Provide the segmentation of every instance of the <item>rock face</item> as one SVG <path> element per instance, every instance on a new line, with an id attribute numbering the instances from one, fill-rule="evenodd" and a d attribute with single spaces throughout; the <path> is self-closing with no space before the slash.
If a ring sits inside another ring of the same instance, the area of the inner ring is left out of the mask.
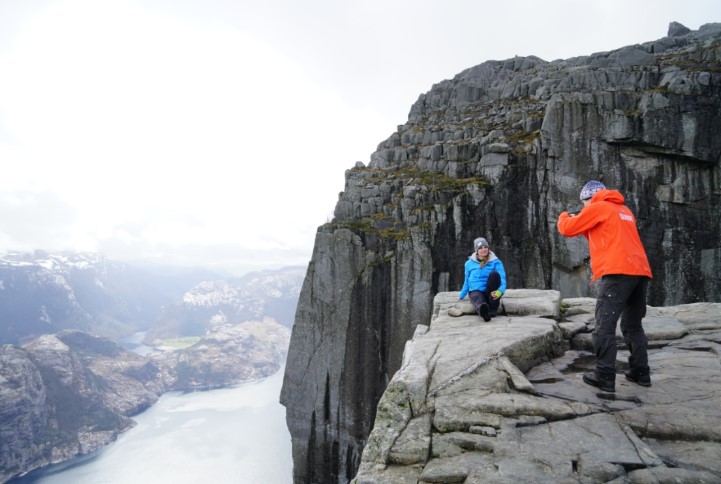
<path id="1" fill-rule="evenodd" d="M 367 167 L 361 163 L 346 172 L 346 187 L 337 204 L 334 221 L 319 228 L 313 255 L 300 297 L 281 396 L 293 442 L 295 482 L 348 482 L 355 474 L 374 419 L 378 401 L 394 373 L 401 367 L 403 347 L 418 325 L 428 325 L 435 293 L 461 289 L 464 265 L 476 236 L 485 236 L 506 266 L 510 288 L 558 289 L 564 297 L 593 296 L 585 240 L 559 237 L 555 225 L 560 211 L 577 208 L 580 188 L 588 179 L 598 179 L 621 191 L 635 214 L 654 274 L 648 302 L 654 306 L 721 300 L 721 44 L 721 24 L 706 24 L 696 32 L 672 23 L 668 38 L 577 58 L 549 62 L 533 57 L 485 62 L 436 85 L 412 106 L 408 121 L 376 149 Z"/>
<path id="2" fill-rule="evenodd" d="M 147 360 L 139 356 L 123 355 L 124 350 L 108 340 L 93 337 L 83 333 L 73 331 L 52 335 L 43 335 L 20 348 L 9 345 L 0 346 L 0 432 L 2 439 L 0 446 L 0 482 L 36 468 L 92 452 L 116 439 L 119 434 L 133 425 L 128 413 L 145 408 L 157 400 L 158 394 L 153 391 L 162 388 L 162 383 L 157 381 L 158 372 L 140 378 L 127 375 L 148 373 Z M 105 373 L 98 368 L 108 367 L 108 359 L 112 356 L 118 357 Z"/>
<path id="3" fill-rule="evenodd" d="M 584 351 L 586 339 L 594 324 L 594 300 L 576 299 L 562 301 L 568 315 L 557 322 L 558 314 L 527 315 L 540 308 L 537 304 L 523 304 L 530 294 L 525 290 L 510 290 L 516 305 L 507 305 L 507 314 L 484 324 L 467 301 L 457 303 L 457 292 L 437 294 L 430 327 L 419 325 L 412 340 L 407 343 L 401 369 L 393 376 L 381 400 L 355 483 L 464 483 L 651 482 L 721 482 L 721 345 L 721 304 L 700 303 L 664 308 L 650 308 L 644 324 L 650 343 L 649 359 L 652 370 L 652 387 L 645 388 L 625 380 L 622 374 L 628 355 L 619 332 L 620 347 L 615 394 L 605 394 L 583 383 L 580 372 L 594 367 L 594 356 Z M 532 295 L 558 306 L 559 294 L 555 291 Z"/>

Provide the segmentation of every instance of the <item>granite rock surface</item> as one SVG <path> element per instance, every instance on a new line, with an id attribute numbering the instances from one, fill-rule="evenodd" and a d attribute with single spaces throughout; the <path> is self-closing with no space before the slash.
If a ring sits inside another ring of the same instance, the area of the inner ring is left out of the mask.
<path id="1" fill-rule="evenodd" d="M 439 293 L 435 298 L 434 315 L 429 327 L 419 327 L 407 345 L 401 369 L 394 375 L 380 401 L 377 415 L 354 483 L 363 484 L 394 482 L 424 483 L 611 482 L 721 482 L 721 342 L 721 304 L 694 304 L 650 309 L 644 324 L 651 346 L 649 357 L 652 374 L 652 387 L 642 387 L 624 379 L 628 353 L 619 334 L 616 393 L 604 393 L 582 382 L 581 373 L 594 367 L 593 355 L 577 347 L 559 327 L 565 322 L 542 315 L 530 316 L 521 307 L 525 290 L 511 290 L 517 312 L 509 310 L 485 324 L 465 302 L 457 302 L 457 293 Z M 573 317 L 587 315 L 585 334 L 594 327 L 593 308 L 586 300 L 565 299 L 560 307 L 576 309 Z M 547 299 L 559 303 L 558 293 L 548 290 Z M 538 295 L 529 296 L 529 306 L 535 307 Z"/>

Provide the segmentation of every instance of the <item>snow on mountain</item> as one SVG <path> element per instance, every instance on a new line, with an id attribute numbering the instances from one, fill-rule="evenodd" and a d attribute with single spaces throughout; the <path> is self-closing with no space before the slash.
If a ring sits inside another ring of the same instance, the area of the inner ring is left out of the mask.
<path id="1" fill-rule="evenodd" d="M 0 254 L 0 343 L 17 343 L 47 333 L 54 333 L 66 329 L 76 329 L 112 338 L 117 338 L 148 329 L 160 315 L 163 307 L 181 299 L 184 292 L 204 280 L 218 278 L 218 274 L 207 270 L 158 267 L 146 268 L 110 260 L 99 254 L 78 252 L 47 253 L 41 250 L 30 253 L 8 252 Z"/>
<path id="2" fill-rule="evenodd" d="M 185 293 L 183 297 L 183 302 L 188 308 L 203 307 L 231 306 L 239 310 L 256 306 L 265 306 L 269 299 L 294 298 L 299 296 L 303 278 L 305 273 L 305 268 L 291 268 L 278 271 L 265 271 L 252 273 L 242 278 L 237 279 L 212 281 L 204 281 Z"/>
<path id="3" fill-rule="evenodd" d="M 72 269 L 94 269 L 107 259 L 98 254 L 77 252 L 63 252 L 52 254 L 41 251 L 36 251 L 32 253 L 28 253 L 10 251 L 3 253 L 0 257 L 0 267 L 30 267 L 37 266 L 56 273 L 66 273 Z"/>
<path id="4" fill-rule="evenodd" d="M 145 344 L 153 344 L 168 339 L 189 336 L 201 336 L 223 325 L 234 325 L 253 320 L 260 320 L 266 317 L 272 318 L 288 328 L 292 326 L 298 299 L 306 271 L 306 267 L 290 267 L 281 269 L 256 272 L 248 274 L 240 278 L 225 280 L 203 281 L 184 293 L 180 302 L 166 306 L 162 314 L 145 336 Z"/>
<path id="5" fill-rule="evenodd" d="M 202 282 L 187 292 L 183 296 L 183 303 L 188 307 L 210 307 L 224 305 L 239 307 L 243 307 L 243 301 L 250 295 L 241 288 L 232 286 L 228 281 L 221 280 L 219 281 L 208 281 Z"/>

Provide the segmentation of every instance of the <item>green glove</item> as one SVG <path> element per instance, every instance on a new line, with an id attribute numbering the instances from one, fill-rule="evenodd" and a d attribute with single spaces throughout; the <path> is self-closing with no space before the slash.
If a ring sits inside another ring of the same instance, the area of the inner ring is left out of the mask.
<path id="1" fill-rule="evenodd" d="M 503 294 L 500 290 L 496 290 L 491 293 L 492 298 L 493 296 L 494 301 L 495 299 L 499 299 L 502 295 Z"/>

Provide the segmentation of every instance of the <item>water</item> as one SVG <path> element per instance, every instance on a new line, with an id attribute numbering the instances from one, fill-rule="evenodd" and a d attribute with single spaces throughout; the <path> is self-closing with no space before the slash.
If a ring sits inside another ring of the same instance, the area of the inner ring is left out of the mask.
<path id="1" fill-rule="evenodd" d="M 120 343 L 126 350 L 132 351 L 143 356 L 147 356 L 151 352 L 156 349 L 153 347 L 144 345 L 142 342 L 147 332 L 138 332 L 121 340 Z"/>
<path id="2" fill-rule="evenodd" d="M 244 384 L 233 388 L 189 393 L 172 392 L 163 395 L 157 403 L 143 413 L 134 417 L 137 426 L 123 434 L 116 441 L 92 456 L 48 468 L 13 481 L 13 483 L 71 484 L 206 483 L 232 483 L 267 484 L 292 482 L 292 461 L 290 436 L 285 423 L 285 409 L 278 402 L 283 374 L 283 368 L 278 373 L 261 381 Z"/>

